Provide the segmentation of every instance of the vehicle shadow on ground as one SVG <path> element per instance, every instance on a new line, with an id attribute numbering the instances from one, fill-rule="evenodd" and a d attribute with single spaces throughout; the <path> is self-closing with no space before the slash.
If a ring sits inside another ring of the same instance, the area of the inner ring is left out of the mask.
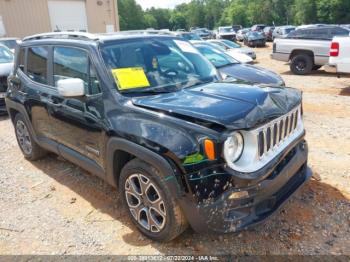
<path id="1" fill-rule="evenodd" d="M 4 115 L 0 115 L 0 121 L 8 120 L 9 116 L 6 114 L 2 114 Z"/>
<path id="2" fill-rule="evenodd" d="M 163 254 L 169 255 L 210 254 L 222 255 L 227 254 L 243 255 L 252 254 L 287 254 L 290 249 L 299 246 L 305 239 L 305 243 L 312 245 L 314 243 L 310 239 L 327 242 L 329 238 L 320 234 L 321 230 L 337 217 L 341 216 L 345 218 L 342 224 L 338 224 L 338 231 L 350 234 L 350 221 L 346 222 L 346 217 L 350 217 L 350 200 L 336 188 L 330 185 L 314 179 L 310 180 L 280 211 L 264 223 L 250 230 L 226 235 L 212 234 L 199 234 L 189 229 L 176 239 L 168 243 L 157 243 L 143 237 L 129 219 L 126 209 L 121 207 L 121 203 L 116 190 L 100 179 L 65 161 L 54 155 L 50 154 L 47 158 L 33 163 L 38 168 L 50 177 L 79 195 L 91 204 L 96 211 L 106 214 L 113 220 L 117 220 L 132 231 L 121 236 L 126 243 L 136 247 L 151 246 Z M 341 204 L 346 206 L 347 214 L 340 206 Z M 332 232 L 336 230 L 331 227 L 327 229 Z M 330 206 L 330 201 L 335 204 Z M 301 232 L 297 228 L 303 228 Z M 282 247 L 288 247 L 285 251 Z"/>
<path id="3" fill-rule="evenodd" d="M 350 85 L 349 87 L 343 88 L 341 90 L 339 94 L 339 95 L 344 96 L 350 96 Z"/>
<path id="4" fill-rule="evenodd" d="M 325 70 L 319 69 L 321 70 L 314 70 L 309 74 L 306 76 L 311 77 L 329 77 L 342 78 L 346 78 L 346 79 L 350 78 L 350 74 L 339 74 L 327 72 Z M 282 72 L 281 75 L 295 75 L 294 73 L 289 70 L 288 71 Z M 301 75 L 300 77 L 306 77 L 302 75 Z"/>

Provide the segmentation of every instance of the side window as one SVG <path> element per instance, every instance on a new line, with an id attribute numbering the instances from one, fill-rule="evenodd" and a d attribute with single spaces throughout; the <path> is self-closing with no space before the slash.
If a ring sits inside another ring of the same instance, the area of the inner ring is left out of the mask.
<path id="1" fill-rule="evenodd" d="M 310 38 L 313 39 L 329 39 L 328 30 L 329 29 L 312 29 L 314 30 L 310 30 Z"/>
<path id="2" fill-rule="evenodd" d="M 349 36 L 350 34 L 348 30 L 341 28 L 331 28 L 331 35 L 332 37 L 337 36 Z"/>
<path id="3" fill-rule="evenodd" d="M 36 82 L 44 84 L 48 84 L 47 77 L 47 65 L 48 49 L 45 47 L 33 47 L 28 49 L 27 56 L 27 74 L 29 78 Z"/>
<path id="4" fill-rule="evenodd" d="M 19 51 L 17 59 L 17 67 L 24 72 L 25 58 L 25 48 L 20 48 Z"/>
<path id="5" fill-rule="evenodd" d="M 306 30 L 297 30 L 295 31 L 294 31 L 289 34 L 288 33 L 288 38 L 294 38 L 299 39 L 297 38 L 302 38 L 302 36 L 305 36 L 304 31 Z"/>
<path id="6" fill-rule="evenodd" d="M 84 81 L 85 89 L 86 94 L 95 94 L 100 93 L 99 82 L 94 68 L 90 67 L 90 63 L 88 53 L 85 51 L 80 49 L 67 47 L 55 47 L 53 54 L 53 70 L 54 84 L 57 88 L 57 82 L 60 80 L 70 78 L 78 78 Z"/>

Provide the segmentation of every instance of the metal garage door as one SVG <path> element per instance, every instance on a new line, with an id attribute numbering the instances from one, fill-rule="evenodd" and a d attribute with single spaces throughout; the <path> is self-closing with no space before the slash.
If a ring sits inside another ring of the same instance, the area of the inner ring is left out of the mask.
<path id="1" fill-rule="evenodd" d="M 76 0 L 68 1 L 67 0 L 63 1 L 57 0 L 48 0 L 49 13 L 51 22 L 51 26 L 53 31 L 65 31 L 69 30 L 80 31 L 88 31 L 85 1 Z"/>

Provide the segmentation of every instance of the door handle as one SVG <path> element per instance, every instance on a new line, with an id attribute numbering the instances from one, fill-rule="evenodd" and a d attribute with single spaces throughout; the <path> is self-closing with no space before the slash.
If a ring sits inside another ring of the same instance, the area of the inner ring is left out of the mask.
<path id="1" fill-rule="evenodd" d="M 60 103 L 56 101 L 49 99 L 46 101 L 47 105 L 48 105 L 54 108 L 62 108 L 63 105 Z"/>

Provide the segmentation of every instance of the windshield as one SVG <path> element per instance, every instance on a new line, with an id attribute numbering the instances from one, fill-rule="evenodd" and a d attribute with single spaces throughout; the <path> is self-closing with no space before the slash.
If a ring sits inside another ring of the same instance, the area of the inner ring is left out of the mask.
<path id="1" fill-rule="evenodd" d="M 210 62 L 214 64 L 214 66 L 218 68 L 230 65 L 239 63 L 238 61 L 234 59 L 222 52 L 220 50 L 210 46 L 206 45 L 195 45 L 195 46 Z"/>
<path id="2" fill-rule="evenodd" d="M 0 48 L 0 63 L 12 63 L 14 58 L 14 57 L 11 51 L 10 52 L 7 48 L 1 47 Z"/>
<path id="3" fill-rule="evenodd" d="M 225 27 L 223 28 L 219 28 L 219 32 L 226 33 L 233 32 L 234 31 L 233 28 L 229 27 Z"/>
<path id="4" fill-rule="evenodd" d="M 202 40 L 197 34 L 193 33 L 188 33 L 180 35 L 185 39 L 188 40 Z"/>
<path id="5" fill-rule="evenodd" d="M 248 36 L 255 37 L 261 37 L 261 34 L 257 32 L 250 32 L 249 31 Z"/>
<path id="6" fill-rule="evenodd" d="M 0 44 L 1 44 L 9 48 L 10 49 L 15 49 L 17 45 L 17 44 L 16 40 L 0 40 Z"/>
<path id="7" fill-rule="evenodd" d="M 216 70 L 189 42 L 176 39 L 164 38 L 154 38 L 152 39 L 135 39 L 124 41 L 114 41 L 108 42 L 101 47 L 102 55 L 105 62 L 112 74 L 120 91 L 153 92 L 171 92 L 198 84 L 216 81 L 218 77 Z"/>
<path id="8" fill-rule="evenodd" d="M 287 28 L 285 29 L 284 30 L 285 34 L 289 34 L 291 32 L 295 30 L 295 28 Z"/>
<path id="9" fill-rule="evenodd" d="M 208 32 L 208 29 L 206 28 L 199 28 L 198 30 L 202 31 L 203 32 Z"/>
<path id="10" fill-rule="evenodd" d="M 228 40 L 221 40 L 225 45 L 231 48 L 240 48 L 242 47 L 238 44 Z"/>

